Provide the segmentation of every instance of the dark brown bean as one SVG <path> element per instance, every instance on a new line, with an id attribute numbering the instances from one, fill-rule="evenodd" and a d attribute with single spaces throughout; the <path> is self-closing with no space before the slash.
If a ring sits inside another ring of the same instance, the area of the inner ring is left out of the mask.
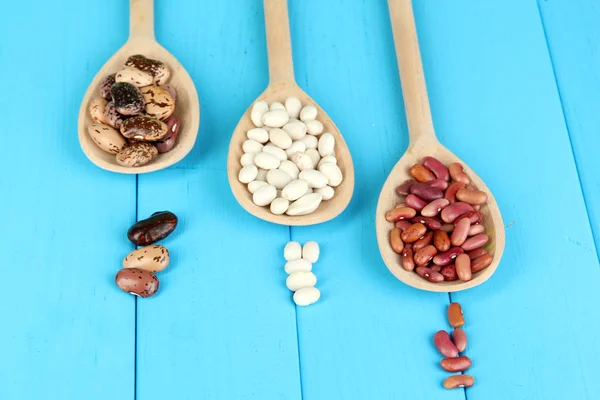
<path id="1" fill-rule="evenodd" d="M 401 234 L 402 240 L 406 243 L 413 243 L 425 235 L 427 229 L 424 224 L 419 223 L 415 223 L 410 227 L 404 230 Z"/>
<path id="2" fill-rule="evenodd" d="M 445 231 L 439 230 L 437 231 L 436 231 L 433 237 L 433 241 L 434 245 L 438 251 L 443 252 L 447 251 L 450 249 L 451 245 L 450 239 L 448 235 Z"/>
<path id="3" fill-rule="evenodd" d="M 434 179 L 435 179 L 435 177 L 431 171 L 423 166 L 419 164 L 414 164 L 409 170 L 410 175 L 416 180 L 421 183 L 425 183 Z"/>
<path id="4" fill-rule="evenodd" d="M 393 250 L 395 252 L 398 254 L 402 254 L 404 248 L 404 244 L 402 240 L 401 241 L 400 232 L 401 232 L 399 228 L 393 228 L 390 232 L 390 243 Z"/>
<path id="5" fill-rule="evenodd" d="M 436 347 L 441 354 L 446 357 L 457 357 L 459 352 L 455 345 L 451 340 L 449 334 L 444 330 L 439 330 L 434 336 L 433 340 Z"/>
<path id="6" fill-rule="evenodd" d="M 426 201 L 432 201 L 439 198 L 443 198 L 443 194 L 442 190 L 435 188 L 423 183 L 414 183 L 410 189 L 410 193 L 413 194 Z"/>
<path id="7" fill-rule="evenodd" d="M 472 364 L 471 360 L 466 356 L 460 356 L 458 357 L 451 357 L 443 359 L 440 364 L 443 369 L 450 372 L 461 372 L 467 370 Z"/>
<path id="8" fill-rule="evenodd" d="M 452 333 L 452 338 L 453 342 L 456 346 L 459 352 L 463 352 L 466 349 L 467 345 L 467 337 L 465 331 L 461 328 L 459 327 L 454 329 Z"/>
<path id="9" fill-rule="evenodd" d="M 433 263 L 437 265 L 445 266 L 451 264 L 458 255 L 464 253 L 463 249 L 459 247 L 454 247 L 449 250 L 445 252 L 437 254 L 433 259 Z"/>
<path id="10" fill-rule="evenodd" d="M 485 254 L 479 257 L 478 257 L 471 261 L 471 269 L 472 273 L 476 273 L 486 268 L 491 264 L 493 259 L 492 255 L 488 254 Z"/>
<path id="11" fill-rule="evenodd" d="M 447 389 L 470 387 L 474 385 L 474 378 L 470 375 L 464 374 L 459 375 L 454 375 L 449 377 L 444 381 L 443 386 Z"/>
<path id="12" fill-rule="evenodd" d="M 443 180 L 448 181 L 450 177 L 448 169 L 444 164 L 435 158 L 430 156 L 427 156 L 422 159 L 422 164 L 430 170 L 432 171 L 436 178 Z"/>
<path id="13" fill-rule="evenodd" d="M 437 253 L 437 249 L 432 245 L 428 245 L 415 252 L 414 257 L 414 261 L 416 265 L 420 267 L 422 266 L 426 266 L 432 259 Z"/>
<path id="14" fill-rule="evenodd" d="M 410 244 L 406 244 L 403 252 L 401 256 L 401 263 L 403 268 L 408 271 L 413 271 L 415 266 L 413 258 L 413 252 Z"/>
<path id="15" fill-rule="evenodd" d="M 463 314 L 462 309 L 459 303 L 454 302 L 449 305 L 447 310 L 448 320 L 450 324 L 453 328 L 461 327 L 465 323 Z"/>
<path id="16" fill-rule="evenodd" d="M 461 247 L 464 251 L 468 251 L 476 249 L 484 245 L 488 242 L 489 238 L 489 236 L 485 234 L 480 234 L 475 236 L 474 236 L 467 239 L 461 246 Z"/>
<path id="17" fill-rule="evenodd" d="M 420 223 L 424 224 L 427 228 L 435 231 L 440 229 L 442 225 L 441 221 L 436 217 L 430 217 L 416 216 L 411 219 L 412 222 L 416 223 Z"/>
<path id="18" fill-rule="evenodd" d="M 428 203 L 413 194 L 409 194 L 405 199 L 407 206 L 413 208 L 418 211 L 421 211 Z"/>
<path id="19" fill-rule="evenodd" d="M 413 179 L 409 179 L 396 188 L 396 191 L 398 195 L 405 196 L 409 194 L 410 192 L 410 188 L 416 181 Z"/>
<path id="20" fill-rule="evenodd" d="M 174 213 L 167 211 L 153 213 L 151 217 L 140 221 L 133 225 L 128 231 L 128 239 L 134 244 L 138 246 L 146 246 L 165 238 L 171 234 L 177 226 L 178 220 Z"/>
<path id="21" fill-rule="evenodd" d="M 153 296 L 159 290 L 159 282 L 157 277 L 152 272 L 136 268 L 124 268 L 118 272 L 115 278 L 115 282 L 119 288 L 126 292 L 145 298 Z"/>
<path id="22" fill-rule="evenodd" d="M 144 106 L 144 100 L 138 88 L 131 83 L 123 82 L 118 82 L 112 85 L 111 90 L 112 99 L 116 109 L 121 114 L 127 116 L 139 115 L 142 111 Z"/>
<path id="23" fill-rule="evenodd" d="M 443 281 L 444 279 L 442 275 L 438 272 L 433 271 L 429 268 L 422 266 L 418 266 L 415 271 L 418 275 L 432 283 L 438 283 Z"/>
<path id="24" fill-rule="evenodd" d="M 468 255 L 463 253 L 463 254 L 458 255 L 455 261 L 455 265 L 457 274 L 460 280 L 464 281 L 468 281 L 472 279 L 471 263 L 470 259 Z"/>
<path id="25" fill-rule="evenodd" d="M 433 239 L 433 232 L 429 231 L 431 232 L 428 232 L 421 238 L 415 242 L 414 243 L 412 247 L 413 251 L 417 252 L 418 251 L 426 246 L 431 244 Z"/>
<path id="26" fill-rule="evenodd" d="M 409 219 L 416 215 L 416 210 L 409 207 L 398 207 L 400 208 L 395 208 L 387 212 L 385 218 L 389 222 L 396 222 L 400 220 Z"/>
<path id="27" fill-rule="evenodd" d="M 445 281 L 454 281 L 458 280 L 458 276 L 456 272 L 455 264 L 451 264 L 442 268 L 440 272 L 444 278 Z M 436 266 L 439 267 L 441 266 Z"/>
<path id="28" fill-rule="evenodd" d="M 445 192 L 444 197 L 445 198 L 451 203 L 449 204 L 454 204 L 456 201 L 456 193 L 458 190 L 466 187 L 466 184 L 459 182 L 454 182 L 450 184 Z"/>

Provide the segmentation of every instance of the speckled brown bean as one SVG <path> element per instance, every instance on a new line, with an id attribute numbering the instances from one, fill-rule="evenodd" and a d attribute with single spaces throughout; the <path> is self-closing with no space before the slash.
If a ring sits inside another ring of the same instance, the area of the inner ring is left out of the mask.
<path id="1" fill-rule="evenodd" d="M 447 251 L 451 248 L 451 243 L 450 239 L 448 235 L 445 231 L 439 230 L 437 231 L 436 231 L 433 237 L 433 241 L 434 245 L 438 251 L 443 252 Z"/>
<path id="2" fill-rule="evenodd" d="M 122 115 L 118 113 L 115 106 L 112 101 L 105 106 L 104 111 L 104 116 L 107 124 L 116 129 L 120 129 L 121 126 L 124 119 Z"/>
<path id="3" fill-rule="evenodd" d="M 423 166 L 419 164 L 417 164 L 412 166 L 409 170 L 410 175 L 417 181 L 422 183 L 426 183 L 431 180 L 435 179 L 435 177 L 431 171 Z"/>
<path id="4" fill-rule="evenodd" d="M 112 86 L 116 81 L 115 82 L 115 77 L 116 73 L 111 75 L 107 76 L 101 81 L 100 86 L 100 96 L 109 101 L 112 100 L 112 96 L 111 91 Z"/>
<path id="5" fill-rule="evenodd" d="M 430 170 L 432 171 L 436 178 L 448 181 L 450 177 L 448 169 L 444 164 L 435 158 L 430 156 L 427 156 L 422 159 L 422 164 Z"/>
<path id="6" fill-rule="evenodd" d="M 141 220 L 129 228 L 127 235 L 130 241 L 137 246 L 147 246 L 167 237 L 173 232 L 177 225 L 179 219 L 172 212 L 166 211 L 153 213 L 148 219 Z"/>
<path id="7" fill-rule="evenodd" d="M 471 360 L 466 356 L 460 356 L 458 357 L 449 357 L 442 360 L 440 364 L 443 369 L 450 372 L 461 372 L 467 370 L 472 364 Z"/>
<path id="8" fill-rule="evenodd" d="M 116 160 L 119 165 L 130 167 L 137 167 L 145 165 L 152 161 L 158 154 L 158 150 L 152 144 L 145 142 L 135 142 L 122 149 L 116 156 Z"/>
<path id="9" fill-rule="evenodd" d="M 479 234 L 474 236 L 467 239 L 461 246 L 461 248 L 465 251 L 470 251 L 485 245 L 489 240 L 489 236 L 485 234 Z"/>
<path id="10" fill-rule="evenodd" d="M 133 67 L 127 67 L 117 73 L 115 77 L 116 82 L 125 82 L 130 83 L 139 88 L 147 86 L 152 84 L 153 78 L 151 74 L 145 72 Z"/>
<path id="11" fill-rule="evenodd" d="M 402 231 L 406 229 L 412 225 L 412 223 L 406 220 L 400 220 L 395 223 L 395 227 L 400 229 Z"/>
<path id="12" fill-rule="evenodd" d="M 454 204 L 456 201 L 456 192 L 461 189 L 466 187 L 466 184 L 459 182 L 454 182 L 450 184 L 445 192 L 444 197 L 445 198 L 451 203 L 449 204 Z"/>
<path id="13" fill-rule="evenodd" d="M 438 199 L 434 200 L 425 206 L 421 211 L 421 215 L 425 216 L 426 217 L 433 217 L 437 215 L 444 208 L 449 205 L 449 201 L 447 199 L 441 198 L 442 199 Z"/>
<path id="14" fill-rule="evenodd" d="M 164 270 L 168 265 L 170 260 L 170 256 L 167 248 L 161 245 L 155 245 L 146 246 L 141 248 L 135 249 L 124 258 L 123 263 L 123 268 L 136 268 L 146 270 L 146 271 L 157 272 Z"/>
<path id="15" fill-rule="evenodd" d="M 112 99 L 117 110 L 120 114 L 128 116 L 138 115 L 142 112 L 144 104 L 143 98 L 138 88 L 130 83 L 120 82 L 112 85 L 111 91 Z"/>
<path id="16" fill-rule="evenodd" d="M 414 243 L 412 247 L 413 251 L 416 252 L 428 245 L 430 245 L 433 239 L 433 232 L 429 231 L 431 232 L 428 232 L 421 238 L 415 242 Z"/>
<path id="17" fill-rule="evenodd" d="M 406 198 L 405 200 L 407 205 L 408 206 L 416 210 L 417 211 L 421 211 L 427 204 L 428 203 L 413 194 L 409 194 Z"/>
<path id="18" fill-rule="evenodd" d="M 463 352 L 466 349 L 467 345 L 467 336 L 465 332 L 462 328 L 458 327 L 453 330 L 452 335 L 452 340 L 459 352 Z"/>
<path id="19" fill-rule="evenodd" d="M 474 385 L 474 379 L 472 376 L 465 374 L 455 375 L 449 377 L 443 382 L 443 386 L 447 389 L 470 387 Z"/>
<path id="20" fill-rule="evenodd" d="M 115 280 L 117 286 L 126 292 L 145 298 L 153 296 L 159 290 L 159 280 L 152 272 L 136 268 L 124 268 L 117 273 Z"/>
<path id="21" fill-rule="evenodd" d="M 463 314 L 462 309 L 459 303 L 454 302 L 449 305 L 447 309 L 447 313 L 449 324 L 454 328 L 460 327 L 465 323 Z"/>
<path id="22" fill-rule="evenodd" d="M 433 263 L 437 265 L 445 266 L 451 264 L 456 257 L 460 254 L 464 253 L 463 249 L 459 247 L 454 247 L 449 250 L 445 252 L 437 254 L 433 259 Z"/>
<path id="23" fill-rule="evenodd" d="M 396 188 L 396 191 L 398 195 L 405 196 L 409 194 L 410 192 L 410 188 L 416 181 L 413 179 L 409 179 Z"/>
<path id="24" fill-rule="evenodd" d="M 419 223 L 415 223 L 410 227 L 404 230 L 401 234 L 402 240 L 406 243 L 413 243 L 422 237 L 427 232 L 427 228 L 423 224 Z"/>
<path id="25" fill-rule="evenodd" d="M 96 123 L 108 124 L 104 115 L 107 102 L 104 98 L 100 97 L 95 97 L 90 103 L 89 110 L 92 120 Z"/>
<path id="26" fill-rule="evenodd" d="M 404 269 L 408 271 L 413 271 L 415 266 L 413 256 L 413 252 L 409 243 L 407 246 L 406 244 L 403 253 L 402 251 L 401 260 L 401 264 Z"/>
<path id="27" fill-rule="evenodd" d="M 446 180 L 440 179 L 435 179 L 428 182 L 426 183 L 429 185 L 433 187 L 441 190 L 445 190 L 448 188 L 449 184 Z"/>
<path id="28" fill-rule="evenodd" d="M 452 265 L 448 265 L 442 268 L 440 272 L 444 278 L 445 281 L 454 281 L 458 280 L 458 277 L 455 266 L 453 263 Z"/>
<path id="29" fill-rule="evenodd" d="M 468 252 L 467 253 L 472 261 L 473 260 L 481 256 L 488 254 L 487 250 L 483 248 L 479 248 Z"/>
<path id="30" fill-rule="evenodd" d="M 430 263 L 432 259 L 437 253 L 437 249 L 432 245 L 428 245 L 415 252 L 414 257 L 415 264 L 418 266 L 426 266 Z"/>
<path id="31" fill-rule="evenodd" d="M 179 120 L 176 117 L 172 116 L 166 121 L 168 133 L 166 137 L 161 140 L 154 143 L 157 148 L 159 153 L 165 153 L 171 150 L 175 146 L 180 128 Z"/>
<path id="32" fill-rule="evenodd" d="M 464 171 L 463 166 L 459 163 L 453 163 L 448 166 L 449 173 L 451 177 L 454 181 L 459 182 L 466 184 L 470 184 L 470 180 L 469 178 Z"/>
<path id="33" fill-rule="evenodd" d="M 153 141 L 162 140 L 168 133 L 168 128 L 165 123 L 154 118 L 143 116 L 138 116 L 125 120 L 122 124 L 120 129 L 121 133 L 125 138 L 143 141 Z"/>
<path id="34" fill-rule="evenodd" d="M 160 85 L 160 87 L 168 91 L 171 96 L 171 97 L 176 104 L 177 97 L 177 94 L 175 89 L 171 86 L 167 85 Z"/>
<path id="35" fill-rule="evenodd" d="M 140 89 L 144 102 L 144 110 L 146 115 L 162 120 L 165 120 L 171 116 L 175 109 L 175 103 L 170 94 L 166 89 L 158 86 L 148 86 Z"/>
<path id="36" fill-rule="evenodd" d="M 445 330 L 441 330 L 436 332 L 433 339 L 435 346 L 442 355 L 446 357 L 457 357 L 459 352 L 457 348 L 450 338 L 449 334 Z"/>
<path id="37" fill-rule="evenodd" d="M 485 228 L 483 225 L 477 224 L 479 225 L 472 225 L 469 227 L 468 236 L 474 236 L 478 234 L 483 233 L 485 232 Z"/>
<path id="38" fill-rule="evenodd" d="M 416 210 L 409 207 L 402 207 L 398 208 L 394 208 L 386 213 L 385 217 L 388 222 L 395 222 L 400 220 L 409 219 L 416 215 Z"/>
<path id="39" fill-rule="evenodd" d="M 402 254 L 404 247 L 404 242 L 402 241 L 400 236 L 401 232 L 399 228 L 393 228 L 390 232 L 390 244 L 394 252 L 398 254 Z"/>
<path id="40" fill-rule="evenodd" d="M 470 259 L 468 255 L 463 253 L 457 256 L 455 262 L 455 266 L 457 274 L 460 280 L 464 281 L 468 281 L 472 279 L 471 264 Z"/>
<path id="41" fill-rule="evenodd" d="M 441 221 L 435 217 L 431 217 L 415 216 L 410 220 L 414 223 L 420 223 L 424 224 L 427 228 L 435 231 L 440 229 L 442 225 Z"/>
<path id="42" fill-rule="evenodd" d="M 485 254 L 481 256 L 476 258 L 471 261 L 471 269 L 472 273 L 476 273 L 486 268 L 491 264 L 493 259 L 492 255 L 488 254 Z"/>
<path id="43" fill-rule="evenodd" d="M 455 203 L 448 206 L 443 209 L 440 215 L 442 220 L 447 223 L 452 223 L 460 216 L 468 212 L 473 210 L 472 206 L 466 203 L 460 202 Z"/>
<path id="44" fill-rule="evenodd" d="M 486 202 L 488 197 L 486 193 L 482 191 L 463 189 L 459 189 L 456 194 L 456 198 L 461 201 L 469 204 L 476 205 L 480 205 Z"/>
<path id="45" fill-rule="evenodd" d="M 410 193 L 413 194 L 426 201 L 432 201 L 439 198 L 443 198 L 444 194 L 440 189 L 435 188 L 423 183 L 414 183 L 410 188 Z"/>
<path id="46" fill-rule="evenodd" d="M 104 124 L 96 123 L 88 126 L 88 134 L 97 146 L 107 153 L 115 155 L 122 151 L 127 145 L 125 139 L 113 128 Z"/>
<path id="47" fill-rule="evenodd" d="M 422 266 L 418 266 L 415 270 L 418 275 L 429 282 L 436 283 L 442 282 L 444 279 L 442 275 L 438 272 L 433 271 L 429 268 Z"/>
<path id="48" fill-rule="evenodd" d="M 153 76 L 153 80 L 157 85 L 161 85 L 166 83 L 170 76 L 170 70 L 164 63 L 160 61 L 147 58 L 143 55 L 131 55 L 125 63 L 125 67 L 134 67 L 138 69 L 149 73 Z"/>
<path id="49" fill-rule="evenodd" d="M 467 218 L 460 218 L 455 224 L 455 228 L 450 237 L 452 246 L 460 246 L 466 241 L 468 233 L 470 226 L 470 220 Z"/>

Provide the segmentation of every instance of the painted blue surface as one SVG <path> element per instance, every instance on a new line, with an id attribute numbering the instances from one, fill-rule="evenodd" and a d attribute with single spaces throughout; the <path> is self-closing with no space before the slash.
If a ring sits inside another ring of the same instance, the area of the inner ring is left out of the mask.
<path id="1" fill-rule="evenodd" d="M 330 0 L 288 0 L 297 83 L 325 108 L 345 136 L 356 164 L 356 194 L 345 213 L 324 225 L 291 229 L 262 222 L 244 212 L 229 191 L 225 167 L 228 140 L 241 114 L 268 83 L 261 1 L 156 1 L 156 36 L 185 66 L 199 88 L 202 122 L 196 147 L 184 161 L 167 170 L 138 177 L 111 174 L 94 167 L 78 148 L 76 122 L 80 101 L 96 71 L 127 38 L 127 1 L 86 2 L 66 0 L 59 2 L 13 2 L 3 5 L 6 17 L 0 27 L 0 67 L 7 96 L 0 96 L 3 123 L 0 192 L 3 285 L 0 291 L 0 400 L 55 399 L 59 400 L 252 399 L 586 399 L 600 399 L 597 343 L 600 269 L 598 263 L 600 199 L 598 147 L 600 72 L 600 8 L 595 0 L 519 0 L 464 2 L 413 0 L 435 126 L 440 140 L 478 172 L 495 194 L 507 225 L 507 244 L 503 261 L 493 278 L 481 287 L 451 295 L 464 306 L 475 387 L 447 392 L 440 385 L 445 376 L 430 337 L 444 327 L 449 295 L 420 292 L 395 280 L 382 263 L 374 236 L 374 212 L 381 185 L 407 145 L 407 133 L 386 1 Z M 161 291 L 155 298 L 137 301 L 114 287 L 113 278 L 124 255 L 133 248 L 124 235 L 131 222 L 165 208 L 178 214 L 181 222 L 175 234 L 164 242 L 172 252 L 172 264 L 161 276 Z M 317 240 L 323 253 L 315 268 L 323 298 L 314 306 L 296 310 L 284 283 L 282 248 L 290 238 L 300 241 Z"/>

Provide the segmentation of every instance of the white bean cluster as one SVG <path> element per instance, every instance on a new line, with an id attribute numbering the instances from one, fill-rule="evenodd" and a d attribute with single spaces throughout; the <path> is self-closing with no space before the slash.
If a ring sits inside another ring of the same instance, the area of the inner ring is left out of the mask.
<path id="1" fill-rule="evenodd" d="M 255 102 L 251 110 L 251 119 L 255 127 L 247 132 L 247 139 L 243 144 L 244 153 L 240 160 L 242 166 L 238 178 L 240 182 L 248 185 L 248 189 L 253 195 L 253 202 L 258 206 L 270 206 L 270 211 L 276 215 L 286 214 L 292 216 L 309 214 L 316 210 L 322 201 L 330 200 L 335 194 L 334 188 L 341 184 L 343 177 L 335 156 L 335 138 L 330 132 L 324 132 L 323 124 L 317 120 L 317 108 L 313 105 L 302 106 L 300 100 L 295 97 L 288 97 L 285 101 L 285 105 L 277 101 L 270 105 L 264 101 Z"/>
<path id="2" fill-rule="evenodd" d="M 306 242 L 303 247 L 297 242 L 291 241 L 284 247 L 284 257 L 287 261 L 285 266 L 285 270 L 289 275 L 285 282 L 288 289 L 294 292 L 293 299 L 296 304 L 300 306 L 308 306 L 318 301 L 320 297 L 320 291 L 314 287 L 317 281 L 316 275 L 312 272 L 312 265 L 318 260 L 320 252 L 319 245 L 313 241 Z"/>

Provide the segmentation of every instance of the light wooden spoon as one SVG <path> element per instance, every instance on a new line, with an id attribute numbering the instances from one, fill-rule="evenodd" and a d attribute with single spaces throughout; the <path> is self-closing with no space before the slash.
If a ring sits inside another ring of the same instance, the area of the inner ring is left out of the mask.
<path id="1" fill-rule="evenodd" d="M 390 173 L 384 185 L 379 198 L 376 215 L 376 231 L 380 252 L 387 267 L 398 279 L 409 285 L 419 289 L 437 292 L 452 292 L 467 289 L 483 283 L 494 273 L 501 259 L 505 244 L 505 231 L 500 211 L 492 194 L 483 181 L 460 159 L 438 142 L 434 130 L 429 104 L 412 7 L 411 0 L 388 0 L 408 125 L 410 140 L 409 148 Z M 409 272 L 403 269 L 400 262 L 400 256 L 393 251 L 389 242 L 389 233 L 394 226 L 385 220 L 385 213 L 394 207 L 400 200 L 394 189 L 409 178 L 408 169 L 413 165 L 419 163 L 424 156 L 433 156 L 445 164 L 460 162 L 474 186 L 488 194 L 488 204 L 481 206 L 486 232 L 491 237 L 486 248 L 493 256 L 492 264 L 487 268 L 473 275 L 472 281 L 456 281 L 432 283 L 420 277 L 414 272 Z"/>
<path id="2" fill-rule="evenodd" d="M 318 208 L 311 214 L 300 216 L 274 215 L 270 212 L 269 207 L 259 207 L 252 202 L 252 195 L 245 184 L 239 182 L 238 175 L 241 168 L 240 159 L 243 154 L 242 145 L 247 138 L 246 134 L 248 130 L 255 127 L 250 119 L 251 105 L 242 117 L 233 134 L 230 144 L 227 165 L 228 176 L 231 188 L 235 197 L 242 207 L 255 216 L 261 219 L 278 224 L 297 226 L 318 224 L 332 219 L 341 213 L 348 205 L 352 196 L 354 187 L 354 169 L 352 159 L 348 148 L 340 132 L 333 122 L 318 104 L 305 93 L 296 83 L 294 78 L 292 53 L 289 28 L 287 4 L 287 0 L 264 0 L 264 5 L 270 81 L 266 90 L 255 101 L 265 100 L 269 104 L 276 101 L 283 103 L 288 96 L 296 96 L 304 106 L 312 103 L 318 110 L 317 119 L 324 125 L 324 132 L 330 132 L 335 138 L 335 152 L 339 166 L 343 174 L 343 182 L 336 188 L 334 197 L 327 201 L 322 201 Z"/>
<path id="3" fill-rule="evenodd" d="M 150 172 L 165 168 L 178 162 L 186 156 L 193 147 L 197 136 L 200 118 L 199 100 L 194 83 L 187 72 L 177 59 L 157 42 L 154 35 L 154 0 L 130 0 L 130 35 L 128 40 L 103 66 L 91 83 L 83 99 L 80 109 L 78 121 L 78 129 L 80 144 L 87 157 L 95 164 L 105 170 L 127 174 L 138 174 Z M 89 113 L 89 104 L 94 98 L 99 96 L 100 84 L 103 78 L 121 70 L 128 57 L 137 54 L 141 54 L 149 58 L 161 61 L 168 66 L 171 72 L 171 76 L 167 84 L 175 89 L 177 97 L 175 115 L 179 118 L 181 126 L 175 146 L 168 152 L 160 154 L 152 161 L 144 166 L 133 168 L 121 166 L 116 161 L 115 156 L 101 150 L 92 140 L 87 131 L 87 127 L 93 123 Z"/>

